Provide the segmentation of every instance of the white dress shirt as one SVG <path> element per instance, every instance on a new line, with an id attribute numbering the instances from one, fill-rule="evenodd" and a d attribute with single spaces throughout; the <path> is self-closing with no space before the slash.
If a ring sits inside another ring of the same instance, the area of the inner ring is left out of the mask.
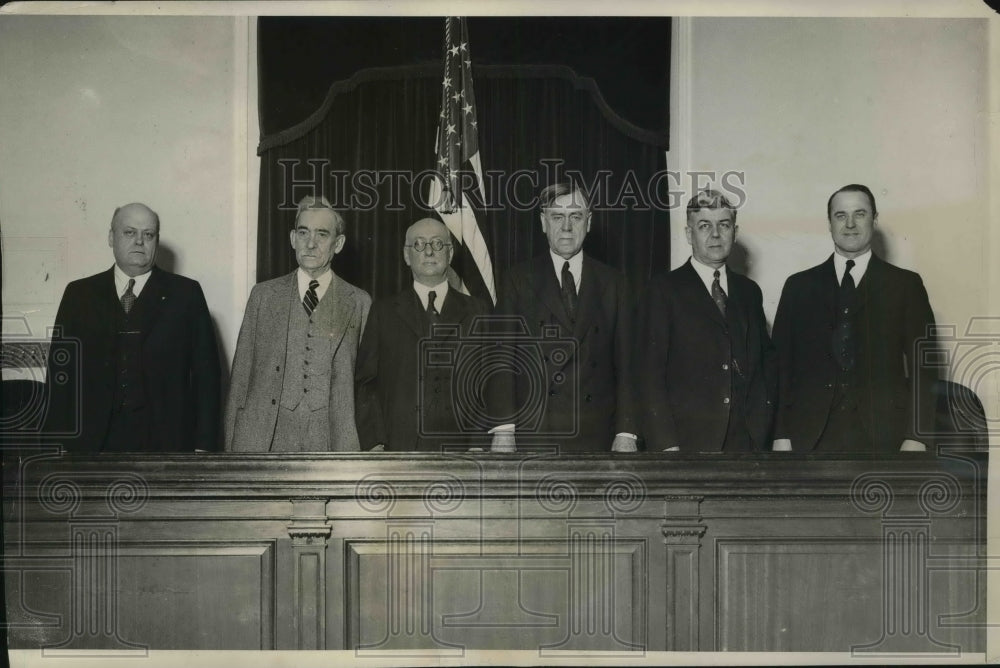
<path id="1" fill-rule="evenodd" d="M 714 281 L 714 276 L 715 268 L 709 266 L 702 263 L 692 256 L 691 259 L 691 264 L 702 281 L 710 295 L 712 291 L 712 285 Z M 728 275 L 726 266 L 724 263 L 718 270 L 720 275 L 719 279 L 721 288 L 727 296 L 729 295 L 728 280 Z"/>
<path id="2" fill-rule="evenodd" d="M 863 254 L 853 258 L 855 265 L 850 272 L 854 280 L 855 286 L 859 284 L 866 271 L 872 254 L 870 249 Z M 844 275 L 846 271 L 846 263 L 848 259 L 836 252 L 833 254 L 834 262 L 834 266 L 837 279 L 838 285 L 842 283 Z"/>
<path id="3" fill-rule="evenodd" d="M 583 252 L 578 252 L 568 260 L 570 272 L 573 277 L 577 294 L 579 294 L 579 290 L 582 278 L 582 270 Z M 557 284 L 562 286 L 562 273 L 564 264 L 568 261 L 554 252 L 550 248 L 550 254 L 557 279 Z"/>
<path id="4" fill-rule="evenodd" d="M 429 291 L 435 291 L 435 307 L 439 315 L 442 311 L 449 287 L 449 285 L 446 278 L 438 285 L 431 287 L 422 284 L 414 280 L 413 287 L 417 294 L 423 308 L 426 312 L 429 300 Z"/>
<path id="5" fill-rule="evenodd" d="M 151 275 L 151 270 L 139 275 L 132 277 L 128 276 L 116 263 L 114 269 L 114 274 L 116 289 L 119 301 L 124 294 L 127 288 L 130 278 L 135 280 L 132 291 L 137 299 Z"/>
<path id="6" fill-rule="evenodd" d="M 297 269 L 297 277 L 298 289 L 300 300 L 304 300 L 310 281 L 316 280 L 319 284 L 316 290 L 317 298 L 317 302 L 322 299 L 330 285 L 333 275 L 332 269 L 328 268 L 323 274 L 314 279 L 306 273 L 302 268 Z"/>

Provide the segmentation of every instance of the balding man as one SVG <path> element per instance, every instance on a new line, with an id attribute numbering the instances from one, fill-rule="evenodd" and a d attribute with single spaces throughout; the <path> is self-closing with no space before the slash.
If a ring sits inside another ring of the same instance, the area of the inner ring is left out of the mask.
<path id="1" fill-rule="evenodd" d="M 468 333 L 473 318 L 490 312 L 486 304 L 449 288 L 446 276 L 453 254 L 450 233 L 444 224 L 434 219 L 421 219 L 406 231 L 403 258 L 413 277 L 413 283 L 396 296 L 374 302 L 363 338 L 357 365 L 358 420 L 362 449 L 413 450 L 435 450 L 448 440 L 461 441 L 462 433 L 453 410 L 451 384 L 461 359 L 458 348 L 463 345 L 460 337 Z M 438 334 L 438 350 L 455 350 L 454 363 L 437 364 L 420 344 L 431 335 L 431 327 L 436 324 L 443 326 L 444 334 Z"/>
<path id="2" fill-rule="evenodd" d="M 155 267 L 160 227 L 159 216 L 143 203 L 133 203 L 115 209 L 107 238 L 116 262 L 111 269 L 67 285 L 55 321 L 49 371 L 50 400 L 46 431 L 73 453 L 125 452 L 164 452 L 218 449 L 220 394 L 220 365 L 212 321 L 199 283 Z"/>
<path id="3" fill-rule="evenodd" d="M 225 419 L 225 450 L 248 452 L 359 451 L 359 444 L 354 415 L 354 375 L 357 350 L 371 303 L 369 294 L 336 276 L 331 267 L 332 258 L 342 250 L 346 239 L 344 221 L 325 198 L 309 196 L 300 201 L 290 239 L 299 266 L 293 273 L 255 285 L 249 298 L 235 353 Z"/>

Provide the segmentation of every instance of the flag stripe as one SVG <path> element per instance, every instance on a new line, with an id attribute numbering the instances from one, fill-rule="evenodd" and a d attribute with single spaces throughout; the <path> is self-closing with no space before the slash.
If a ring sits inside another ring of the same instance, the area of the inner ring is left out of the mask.
<path id="1" fill-rule="evenodd" d="M 441 180 L 432 180 L 428 199 L 460 245 L 456 251 L 467 253 L 470 262 L 455 263 L 455 270 L 472 293 L 487 297 L 496 304 L 495 280 L 489 249 L 472 205 L 459 189 L 458 173 L 465 168 L 475 174 L 479 200 L 486 201 L 478 143 L 478 134 L 467 26 L 464 18 L 450 17 L 445 20 L 444 66 L 439 124 L 436 139 L 436 166 Z"/>

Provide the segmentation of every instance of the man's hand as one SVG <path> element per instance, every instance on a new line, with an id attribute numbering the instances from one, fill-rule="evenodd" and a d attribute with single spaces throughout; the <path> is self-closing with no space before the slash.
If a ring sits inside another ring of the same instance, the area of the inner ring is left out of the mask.
<path id="1" fill-rule="evenodd" d="M 384 452 L 385 450 L 385 444 L 379 443 L 372 447 L 369 451 L 370 452 Z"/>
<path id="2" fill-rule="evenodd" d="M 674 446 L 666 448 L 662 451 L 667 452 L 679 452 L 679 446 Z"/>
<path id="3" fill-rule="evenodd" d="M 791 440 L 787 438 L 780 438 L 773 441 L 772 447 L 772 451 L 778 452 L 779 451 L 792 451 L 792 447 Z"/>
<path id="4" fill-rule="evenodd" d="M 611 448 L 612 452 L 632 453 L 637 452 L 637 438 L 623 434 L 617 434 L 614 439 Z"/>
<path id="5" fill-rule="evenodd" d="M 515 435 L 513 431 L 494 431 L 491 446 L 491 452 L 515 452 L 516 448 Z"/>
<path id="6" fill-rule="evenodd" d="M 918 441 L 910 439 L 905 439 L 902 443 L 900 449 L 901 452 L 926 452 L 926 445 Z"/>

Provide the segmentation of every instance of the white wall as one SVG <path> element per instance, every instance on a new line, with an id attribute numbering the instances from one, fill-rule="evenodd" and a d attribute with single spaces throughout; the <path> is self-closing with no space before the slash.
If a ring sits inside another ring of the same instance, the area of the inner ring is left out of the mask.
<path id="1" fill-rule="evenodd" d="M 161 221 L 160 265 L 200 281 L 219 332 L 223 355 L 231 357 L 246 295 L 246 235 L 238 239 L 249 214 L 234 195 L 235 184 L 246 182 L 239 165 L 247 150 L 239 119 L 248 116 L 237 76 L 247 77 L 247 61 L 234 63 L 239 34 L 246 50 L 245 19 L 201 17 L 0 17 L 0 205 L 4 255 L 3 302 L 5 319 L 23 312 L 36 333 L 51 325 L 66 282 L 107 269 L 114 263 L 106 235 L 114 207 L 132 201 L 143 201 L 159 213 Z"/>
<path id="2" fill-rule="evenodd" d="M 739 215 L 740 239 L 748 254 L 750 275 L 761 284 L 771 319 L 787 274 L 822 261 L 831 250 L 823 208 L 830 191 L 847 182 L 866 182 L 877 194 L 889 260 L 922 273 L 939 322 L 965 324 L 971 316 L 989 312 L 986 281 L 990 244 L 986 173 L 988 168 L 986 26 L 979 20 L 681 18 L 685 39 L 675 37 L 671 168 L 745 172 L 749 199 Z M 231 359 L 245 300 L 254 279 L 257 166 L 254 20 L 244 17 L 2 17 L 0 23 L 0 220 L 4 237 L 4 315 L 26 311 L 36 333 L 51 324 L 65 282 L 109 267 L 112 261 L 105 234 L 113 207 L 131 200 L 145 201 L 161 214 L 164 257 L 174 270 L 200 280 L 219 329 L 223 354 Z M 689 255 L 681 230 L 683 215 L 674 212 L 673 266 Z"/>
<path id="3" fill-rule="evenodd" d="M 679 116 L 690 118 L 685 127 L 674 126 L 674 142 L 687 147 L 686 169 L 745 172 L 748 201 L 738 215 L 739 241 L 746 249 L 750 275 L 762 286 L 768 318 L 772 320 L 784 281 L 790 273 L 819 263 L 833 251 L 824 213 L 828 196 L 842 184 L 865 183 L 875 192 L 889 261 L 922 274 L 938 322 L 965 325 L 972 316 L 988 313 L 989 251 L 987 97 L 987 24 L 981 20 L 863 18 L 853 19 L 689 18 L 690 88 Z M 672 251 L 674 267 L 687 258 L 689 249 L 677 229 L 684 223 L 682 211 L 672 216 L 676 242 Z"/>

